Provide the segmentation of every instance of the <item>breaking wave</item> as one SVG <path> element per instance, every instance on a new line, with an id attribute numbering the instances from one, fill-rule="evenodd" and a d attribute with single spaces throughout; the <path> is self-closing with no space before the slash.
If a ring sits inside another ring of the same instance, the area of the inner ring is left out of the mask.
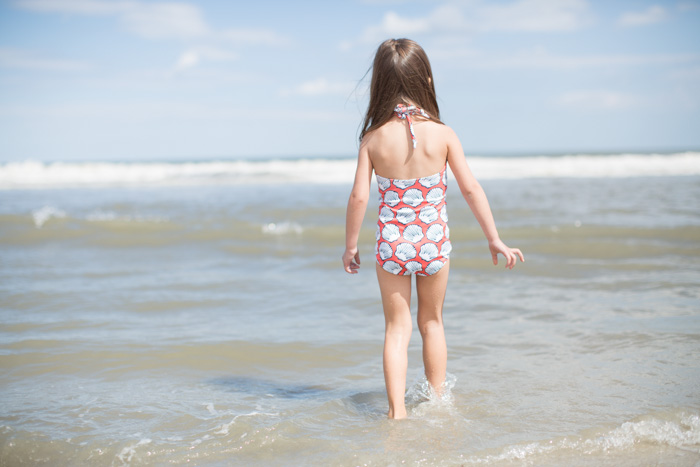
<path id="1" fill-rule="evenodd" d="M 285 159 L 253 161 L 249 160 L 145 163 L 135 162 L 48 162 L 28 161 L 0 163 L 0 189 L 136 186 L 284 183 L 352 184 L 355 168 L 355 159 Z M 648 154 L 572 155 L 517 157 L 468 157 L 469 164 L 478 179 L 566 178 L 634 177 L 700 175 L 700 152 L 683 152 L 671 154 Z"/>

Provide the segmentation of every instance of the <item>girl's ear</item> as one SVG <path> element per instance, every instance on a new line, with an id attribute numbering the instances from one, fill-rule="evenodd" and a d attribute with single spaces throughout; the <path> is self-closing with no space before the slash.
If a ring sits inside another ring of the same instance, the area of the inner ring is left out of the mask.
<path id="1" fill-rule="evenodd" d="M 428 80 L 428 82 L 431 83 L 432 81 L 432 79 L 429 75 Z"/>

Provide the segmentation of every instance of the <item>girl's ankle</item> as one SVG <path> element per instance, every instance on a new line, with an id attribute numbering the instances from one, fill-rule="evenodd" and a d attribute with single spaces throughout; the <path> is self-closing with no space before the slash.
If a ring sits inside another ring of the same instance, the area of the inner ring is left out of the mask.
<path id="1" fill-rule="evenodd" d="M 401 409 L 394 409 L 390 408 L 388 412 L 388 418 L 391 419 L 403 419 L 407 418 L 407 413 L 405 407 Z"/>

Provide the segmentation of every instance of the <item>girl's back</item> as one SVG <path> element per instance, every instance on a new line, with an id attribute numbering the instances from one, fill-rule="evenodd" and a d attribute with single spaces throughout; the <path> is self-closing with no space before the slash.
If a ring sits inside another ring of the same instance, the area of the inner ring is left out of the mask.
<path id="1" fill-rule="evenodd" d="M 413 124 L 417 145 L 414 150 L 411 141 L 407 121 L 394 117 L 380 127 L 366 134 L 362 141 L 362 145 L 366 147 L 376 174 L 386 178 L 403 180 L 418 178 L 438 173 L 444 168 L 447 160 L 448 150 L 449 127 L 414 115 Z"/>

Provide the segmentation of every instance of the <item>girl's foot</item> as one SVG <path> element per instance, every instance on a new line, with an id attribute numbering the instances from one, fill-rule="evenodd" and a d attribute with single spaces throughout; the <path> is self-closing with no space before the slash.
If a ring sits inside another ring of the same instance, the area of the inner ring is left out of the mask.
<path id="1" fill-rule="evenodd" d="M 401 410 L 395 410 L 390 408 L 388 412 L 388 418 L 391 419 L 403 419 L 407 418 L 407 413 L 405 407 Z"/>

